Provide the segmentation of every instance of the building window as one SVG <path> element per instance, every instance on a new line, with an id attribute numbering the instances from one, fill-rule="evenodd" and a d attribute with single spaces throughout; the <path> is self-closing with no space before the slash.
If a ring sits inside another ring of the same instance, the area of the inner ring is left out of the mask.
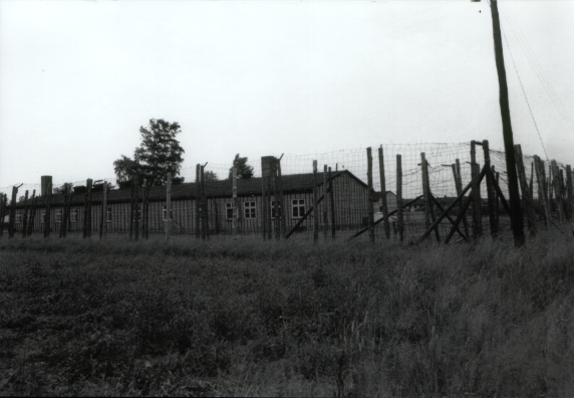
<path id="1" fill-rule="evenodd" d="M 78 209 L 76 208 L 71 208 L 70 211 L 70 222 L 74 222 L 72 223 L 78 222 Z"/>
<path id="2" fill-rule="evenodd" d="M 227 203 L 226 204 L 226 216 L 227 220 L 232 220 L 233 218 L 233 203 L 229 202 Z"/>
<path id="3" fill-rule="evenodd" d="M 167 210 L 165 204 L 163 207 L 163 220 L 164 222 L 168 220 L 166 218 L 167 212 Z M 174 220 L 173 219 L 173 206 L 170 210 L 170 221 Z"/>
<path id="4" fill-rule="evenodd" d="M 46 220 L 46 210 L 42 210 L 40 214 L 41 218 L 40 217 L 41 223 L 41 227 L 43 228 L 45 224 Z"/>
<path id="5" fill-rule="evenodd" d="M 245 202 L 244 205 L 244 218 L 247 219 L 255 219 L 256 217 L 256 203 L 255 201 L 251 201 L 249 202 Z"/>
<path id="6" fill-rule="evenodd" d="M 277 209 L 275 205 L 276 202 L 274 201 L 271 202 L 271 207 L 272 219 L 279 218 L 281 218 L 281 206 L 279 202 L 277 204 Z"/>
<path id="7" fill-rule="evenodd" d="M 55 222 L 58 223 L 62 222 L 62 209 L 56 209 L 55 214 Z"/>
<path id="8" fill-rule="evenodd" d="M 305 214 L 305 199 L 293 199 L 292 202 L 292 217 L 295 218 L 302 218 Z"/>
<path id="9" fill-rule="evenodd" d="M 20 210 L 17 210 L 15 214 L 15 223 L 22 223 L 22 214 Z"/>
<path id="10" fill-rule="evenodd" d="M 112 221 L 112 207 L 110 206 L 108 206 L 106 210 L 106 221 L 107 223 L 111 223 Z"/>

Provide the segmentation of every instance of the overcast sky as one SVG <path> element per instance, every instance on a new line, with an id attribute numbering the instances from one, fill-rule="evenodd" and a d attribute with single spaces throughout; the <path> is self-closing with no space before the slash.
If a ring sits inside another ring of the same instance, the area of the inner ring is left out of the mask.
<path id="1" fill-rule="evenodd" d="M 179 122 L 183 131 L 178 137 L 186 153 L 183 167 L 192 167 L 197 163 L 229 165 L 237 152 L 257 163 L 266 155 L 319 153 L 391 143 L 454 142 L 488 139 L 495 150 L 503 147 L 489 3 L 466 1 L 237 1 L 0 1 L 0 189 L 19 183 L 40 183 L 40 175 L 52 175 L 57 182 L 114 177 L 113 161 L 122 155 L 131 156 L 140 142 L 139 128 L 153 118 Z M 499 0 L 515 142 L 522 144 L 523 153 L 547 156 L 574 165 L 574 75 L 572 67 L 574 59 L 574 1 Z"/>

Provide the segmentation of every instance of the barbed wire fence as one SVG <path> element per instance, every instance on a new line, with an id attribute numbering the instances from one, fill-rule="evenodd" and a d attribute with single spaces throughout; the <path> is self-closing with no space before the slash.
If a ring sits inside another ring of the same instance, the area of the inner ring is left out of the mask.
<path id="1" fill-rule="evenodd" d="M 386 192 L 381 194 L 381 176 L 379 172 L 378 146 L 373 147 L 372 187 L 379 195 L 373 204 L 377 219 L 381 219 L 382 202 L 381 195 L 390 192 L 391 196 L 397 194 L 397 154 L 401 157 L 402 201 L 406 203 L 425 194 L 423 182 L 422 152 L 428 165 L 429 190 L 442 208 L 436 210 L 437 216 L 458 197 L 453 170 L 457 160 L 460 165 L 460 176 L 464 187 L 472 181 L 471 162 L 471 143 L 419 143 L 415 144 L 382 144 Z M 564 164 L 548 160 L 542 161 L 537 174 L 535 156 L 523 155 L 522 159 L 525 177 L 531 194 L 522 195 L 524 208 L 532 208 L 534 216 L 533 223 L 538 226 L 549 225 L 563 231 L 568 230 L 562 225 L 572 217 L 572 203 L 571 170 Z M 348 171 L 364 185 L 368 184 L 368 164 L 366 148 L 335 151 L 317 154 L 270 154 L 281 159 L 282 176 L 289 176 L 313 173 L 313 160 L 319 165 L 320 182 L 324 181 L 322 175 L 323 165 L 330 167 L 333 172 Z M 355 220 L 345 225 L 350 231 L 339 236 L 344 237 L 368 226 L 368 206 L 361 195 L 339 192 L 337 206 L 345 208 L 349 220 Z M 206 197 L 207 225 L 210 235 L 229 235 L 231 226 L 227 202 L 216 202 L 214 197 Z M 422 200 L 404 209 L 405 240 L 415 240 L 428 229 L 428 218 L 423 215 L 426 202 Z M 174 202 L 173 233 L 197 236 L 197 208 Z M 497 178 L 502 196 L 508 199 L 508 189 L 505 153 L 497 150 L 489 150 L 491 164 Z M 163 233 L 165 217 L 161 203 L 151 207 L 153 215 L 148 223 L 149 233 Z M 203 171 L 217 177 L 219 181 L 228 179 L 232 164 L 212 164 L 208 162 Z M 510 219 L 497 202 L 497 218 L 500 223 L 500 235 L 510 234 Z M 444 219 L 438 226 L 441 235 L 446 236 L 452 227 L 452 221 L 462 210 L 453 207 L 450 220 Z M 196 167 L 181 168 L 180 175 L 186 183 L 196 181 Z M 17 201 L 21 200 L 25 191 L 40 193 L 41 184 L 24 184 L 19 187 Z M 326 199 L 317 210 L 317 217 L 322 219 L 318 227 L 325 231 L 329 226 L 328 217 L 322 215 L 327 205 Z M 311 214 L 299 236 L 307 239 L 315 227 L 311 221 L 315 215 Z M 86 181 L 63 181 L 54 176 L 53 187 L 59 187 L 70 182 L 75 186 L 84 186 Z M 253 168 L 255 178 L 262 176 L 261 161 L 252 159 L 249 163 Z M 117 219 L 129 220 L 129 210 L 126 204 L 125 208 L 118 207 Z M 488 185 L 485 177 L 480 183 L 481 199 L 486 202 Z M 476 151 L 476 163 L 482 166 L 485 162 L 484 153 L 479 145 Z M 127 234 L 129 221 L 109 233 Z M 250 233 L 261 234 L 261 227 L 259 222 L 253 222 Z M 117 187 L 115 176 L 98 180 Z M 489 217 L 481 217 L 481 229 L 486 231 L 489 221 Z M 377 236 L 383 236 L 383 223 L 378 223 L 375 228 Z M 2 187 L 0 192 L 10 198 L 12 187 Z M 205 182 L 208 192 L 212 191 L 210 185 L 218 182 L 210 179 Z M 393 222 L 393 231 L 396 232 L 396 216 L 388 218 Z M 389 205 L 389 211 L 396 209 L 396 202 Z M 486 203 L 480 203 L 481 212 L 485 212 Z M 308 199 L 306 209 L 310 208 L 312 199 Z M 97 229 L 97 223 L 93 223 L 93 228 Z M 241 214 L 247 214 L 244 207 Z"/>

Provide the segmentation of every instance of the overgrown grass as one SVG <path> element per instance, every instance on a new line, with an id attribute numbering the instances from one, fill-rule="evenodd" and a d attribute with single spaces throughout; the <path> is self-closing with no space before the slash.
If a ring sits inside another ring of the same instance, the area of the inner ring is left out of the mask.
<path id="1" fill-rule="evenodd" d="M 201 242 L 152 240 L 147 242 L 20 239 L 0 240 L 0 395 L 129 395 L 396 396 L 544 396 L 567 397 L 574 394 L 574 292 L 574 240 L 560 236 L 542 235 L 522 249 L 515 249 L 511 243 L 486 240 L 472 245 L 399 247 L 394 243 L 339 242 L 315 246 L 301 242 L 262 242 L 252 239 Z"/>

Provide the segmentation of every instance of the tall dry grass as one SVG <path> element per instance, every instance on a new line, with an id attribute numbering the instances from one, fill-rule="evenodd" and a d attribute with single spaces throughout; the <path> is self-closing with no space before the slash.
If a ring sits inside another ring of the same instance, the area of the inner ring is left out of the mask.
<path id="1" fill-rule="evenodd" d="M 162 241 L 4 240 L 0 241 L 0 394 L 55 395 L 127 395 L 398 396 L 547 396 L 566 397 L 574 394 L 573 260 L 574 240 L 563 236 L 541 234 L 524 248 L 515 250 L 511 242 L 484 240 L 477 243 L 446 246 L 399 246 L 395 243 L 336 242 L 315 246 L 306 242 L 262 242 L 252 238 L 229 241 Z"/>

